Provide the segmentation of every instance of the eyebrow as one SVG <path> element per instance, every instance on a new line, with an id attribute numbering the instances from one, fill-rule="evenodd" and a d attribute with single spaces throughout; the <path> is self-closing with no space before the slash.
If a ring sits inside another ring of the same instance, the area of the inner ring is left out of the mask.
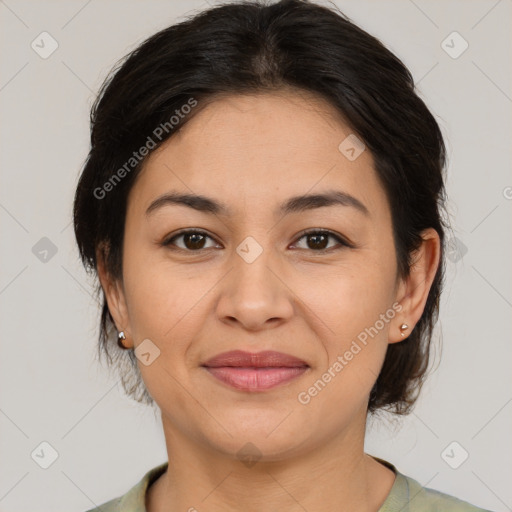
<path id="1" fill-rule="evenodd" d="M 370 216 L 369 210 L 360 200 L 347 193 L 335 190 L 329 190 L 325 192 L 317 194 L 309 194 L 291 197 L 279 206 L 275 213 L 280 214 L 299 213 L 305 211 L 323 207 L 336 206 L 340 206 L 351 207 L 358 211 L 366 216 Z M 146 216 L 149 216 L 160 208 L 170 205 L 179 205 L 186 206 L 195 210 L 211 214 L 230 216 L 232 215 L 230 208 L 225 204 L 214 199 L 205 196 L 193 194 L 187 194 L 171 191 L 156 198 L 149 206 L 146 211 Z"/>

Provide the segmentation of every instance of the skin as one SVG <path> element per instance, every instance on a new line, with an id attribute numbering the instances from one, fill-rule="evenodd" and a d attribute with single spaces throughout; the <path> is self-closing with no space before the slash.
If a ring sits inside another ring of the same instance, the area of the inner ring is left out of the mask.
<path id="1" fill-rule="evenodd" d="M 100 258 L 97 269 L 117 328 L 126 332 L 125 346 L 135 347 L 148 338 L 160 349 L 160 356 L 147 366 L 138 362 L 145 385 L 161 411 L 170 468 L 148 489 L 146 505 L 149 512 L 198 510 L 213 512 L 277 510 L 318 512 L 328 510 L 377 511 L 393 486 L 394 472 L 363 452 L 368 398 L 384 360 L 387 344 L 402 341 L 399 325 L 409 324 L 408 335 L 422 314 L 439 261 L 440 244 L 437 232 L 426 229 L 409 278 L 398 280 L 389 203 L 375 171 L 369 150 L 350 162 L 337 147 L 352 132 L 328 102 L 300 91 L 219 97 L 198 113 L 148 158 L 129 195 L 125 229 L 122 282 L 109 277 Z M 265 392 L 251 393 L 230 388 L 199 366 L 214 355 L 236 349 L 249 351 L 276 350 L 304 359 L 310 367 L 301 377 Z M 308 390 L 364 330 L 373 325 L 396 301 L 403 307 L 306 406 L 298 402 L 298 393 Z M 285 215 L 273 214 L 277 205 L 294 195 L 322 192 L 329 189 L 341 190 L 359 199 L 369 211 L 368 217 L 350 206 L 330 206 Z M 145 211 L 154 199 L 170 190 L 204 195 L 227 204 L 233 215 L 210 214 L 179 205 L 167 205 L 146 216 Z M 342 246 L 335 238 L 327 238 L 320 252 L 318 242 L 299 233 L 309 228 L 327 229 L 350 241 L 355 247 Z M 205 230 L 210 237 L 199 243 L 182 236 L 174 240 L 175 250 L 160 244 L 182 228 Z M 250 235 L 262 247 L 262 254 L 249 264 L 235 250 Z M 243 463 L 236 453 L 250 441 L 262 456 L 251 468 Z"/>

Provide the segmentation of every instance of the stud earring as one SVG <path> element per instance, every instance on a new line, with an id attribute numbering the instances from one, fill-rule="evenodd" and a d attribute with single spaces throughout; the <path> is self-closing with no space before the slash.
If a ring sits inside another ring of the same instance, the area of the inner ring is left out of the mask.
<path id="1" fill-rule="evenodd" d="M 400 333 L 403 338 L 405 336 L 404 331 L 405 331 L 410 327 L 407 324 L 403 323 L 400 327 Z"/>
<path id="2" fill-rule="evenodd" d="M 123 341 L 124 340 L 126 340 L 126 337 L 123 330 L 118 333 L 118 338 L 117 342 L 119 347 L 123 349 L 128 349 L 128 347 L 124 346 Z"/>

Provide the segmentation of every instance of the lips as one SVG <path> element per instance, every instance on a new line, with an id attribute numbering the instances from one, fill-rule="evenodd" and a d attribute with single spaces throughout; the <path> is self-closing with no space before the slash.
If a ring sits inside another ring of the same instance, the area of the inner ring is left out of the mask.
<path id="1" fill-rule="evenodd" d="M 210 359 L 202 365 L 214 378 L 237 390 L 251 392 L 260 392 L 288 382 L 300 376 L 308 370 L 309 366 L 306 362 L 288 354 L 272 351 L 268 351 L 256 353 L 251 353 L 237 350 L 220 354 Z"/>
<path id="2" fill-rule="evenodd" d="M 251 353 L 239 350 L 221 353 L 210 359 L 202 365 L 209 368 L 228 367 L 251 368 L 285 368 L 308 367 L 307 363 L 293 356 L 287 354 L 274 351 L 267 351 L 256 353 Z"/>

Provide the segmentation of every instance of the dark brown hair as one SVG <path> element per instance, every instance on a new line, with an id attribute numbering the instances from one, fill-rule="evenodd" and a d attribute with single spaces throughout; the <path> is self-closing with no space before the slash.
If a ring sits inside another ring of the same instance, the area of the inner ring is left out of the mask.
<path id="1" fill-rule="evenodd" d="M 376 171 L 386 192 L 391 210 L 399 278 L 409 275 L 412 253 L 420 246 L 422 230 L 433 227 L 441 238 L 441 261 L 430 290 L 422 316 L 406 340 L 388 346 L 385 361 L 371 394 L 368 406 L 369 413 L 384 408 L 399 414 L 407 413 L 415 401 L 427 371 L 433 327 L 437 319 L 444 269 L 444 222 L 441 215 L 445 197 L 443 174 L 445 165 L 445 147 L 438 123 L 415 91 L 413 78 L 404 64 L 377 39 L 358 27 L 336 8 L 332 9 L 303 0 L 283 0 L 276 3 L 260 1 L 231 2 L 202 11 L 151 36 L 119 63 L 105 81 L 91 110 L 91 147 L 76 190 L 74 205 L 74 228 L 81 259 L 87 270 L 95 276 L 97 267 L 96 250 L 101 247 L 107 271 L 116 279 L 122 279 L 122 253 L 127 197 L 146 155 L 138 161 L 131 160 L 141 147 L 151 147 L 149 154 L 202 109 L 215 95 L 274 91 L 289 87 L 312 93 L 328 101 L 364 143 L 373 156 Z M 116 330 L 99 282 L 97 292 L 103 300 L 98 349 L 119 369 L 124 390 L 138 402 L 154 404 L 142 381 L 133 350 L 123 351 L 116 346 Z M 183 105 L 192 105 L 191 98 L 198 106 L 184 110 Z"/>

